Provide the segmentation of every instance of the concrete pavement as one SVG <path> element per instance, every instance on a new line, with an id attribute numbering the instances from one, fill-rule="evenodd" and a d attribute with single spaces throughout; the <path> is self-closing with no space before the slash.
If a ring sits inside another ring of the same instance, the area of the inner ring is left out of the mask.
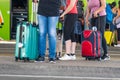
<path id="1" fill-rule="evenodd" d="M 119 53 L 120 55 L 120 50 L 119 48 L 109 47 L 109 51 L 111 56 L 111 60 L 109 61 L 87 61 L 83 58 L 82 58 L 80 54 L 80 50 L 78 46 L 77 52 L 76 50 L 77 60 L 73 61 L 59 61 L 59 60 L 54 64 L 49 63 L 47 57 L 46 58 L 45 62 L 41 63 L 39 62 L 35 63 L 34 61 L 28 62 L 18 61 L 20 62 L 15 62 L 14 53 L 0 53 L 0 80 L 35 80 L 120 80 L 120 60 Z M 7 47 L 7 48 L 11 48 L 9 44 Z M 0 48 L 4 45 L 3 43 L 0 47 Z M 14 49 L 10 51 L 13 52 Z"/>
<path id="2" fill-rule="evenodd" d="M 38 62 L 36 63 L 32 61 L 30 62 L 25 62 L 19 61 L 21 62 L 15 62 L 14 60 L 14 56 L 0 56 L 0 80 L 19 80 L 21 79 L 26 80 L 30 79 L 29 80 L 35 79 L 33 80 L 120 80 L 120 60 L 116 60 L 112 59 L 109 61 L 86 61 L 85 59 L 76 57 L 78 58 L 74 61 L 56 61 L 56 63 L 54 64 L 49 63 L 46 57 L 46 61 L 42 63 Z"/>

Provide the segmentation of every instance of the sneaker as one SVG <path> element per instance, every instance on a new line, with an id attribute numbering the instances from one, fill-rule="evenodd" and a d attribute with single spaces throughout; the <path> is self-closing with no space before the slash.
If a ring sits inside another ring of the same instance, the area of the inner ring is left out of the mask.
<path id="1" fill-rule="evenodd" d="M 49 61 L 51 63 L 56 63 L 55 60 L 56 59 L 50 58 Z"/>
<path id="2" fill-rule="evenodd" d="M 110 60 L 110 56 L 106 55 L 100 58 L 103 60 Z"/>
<path id="3" fill-rule="evenodd" d="M 40 57 L 36 59 L 35 62 L 44 62 L 45 60 L 45 58 L 44 57 Z"/>
<path id="4" fill-rule="evenodd" d="M 120 44 L 116 44 L 118 45 L 114 45 L 114 47 L 120 47 Z"/>
<path id="5" fill-rule="evenodd" d="M 71 55 L 71 60 L 76 60 L 76 55 L 74 54 Z"/>
<path id="6" fill-rule="evenodd" d="M 71 56 L 67 54 L 66 54 L 62 57 L 58 59 L 60 60 L 71 60 Z"/>

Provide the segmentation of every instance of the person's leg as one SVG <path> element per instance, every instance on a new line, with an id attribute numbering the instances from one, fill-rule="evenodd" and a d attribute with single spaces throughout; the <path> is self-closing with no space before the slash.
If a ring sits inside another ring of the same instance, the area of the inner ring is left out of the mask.
<path id="1" fill-rule="evenodd" d="M 120 29 L 119 27 L 117 32 L 118 36 L 118 40 L 120 43 Z M 120 44 L 119 42 L 118 44 Z"/>
<path id="2" fill-rule="evenodd" d="M 48 33 L 49 47 L 49 59 L 51 59 L 55 60 L 56 50 L 56 26 L 58 22 L 58 18 L 60 17 L 57 16 L 55 17 L 48 17 Z"/>
<path id="3" fill-rule="evenodd" d="M 75 49 L 76 51 L 76 42 L 72 42 L 71 49 L 71 60 L 76 60 Z"/>
<path id="4" fill-rule="evenodd" d="M 70 54 L 71 52 L 71 40 L 69 40 L 65 41 L 66 46 L 65 44 L 66 50 L 66 54 Z"/>
<path id="5" fill-rule="evenodd" d="M 75 23 L 77 19 L 77 15 L 74 14 L 70 14 L 66 16 L 65 25 L 64 25 L 64 39 L 65 39 L 65 45 L 66 45 L 66 54 L 62 58 L 60 58 L 60 60 L 73 60 L 71 56 L 74 55 L 75 52 L 75 48 L 76 48 L 75 34 L 74 34 Z M 76 59 L 75 57 L 74 59 Z M 71 54 L 73 54 L 71 55 Z M 74 40 L 74 41 L 73 41 Z M 73 42 L 74 42 L 74 43 Z"/>
<path id="6" fill-rule="evenodd" d="M 71 47 L 71 53 L 75 53 L 76 47 L 76 42 L 72 42 Z"/>
<path id="7" fill-rule="evenodd" d="M 119 44 L 115 45 L 113 46 L 115 47 L 120 47 L 120 28 L 117 28 L 117 43 Z"/>
<path id="8" fill-rule="evenodd" d="M 75 24 L 77 19 L 77 15 L 74 15 L 72 21 L 72 25 L 71 25 L 73 29 L 71 30 L 73 30 L 71 34 L 71 58 L 72 60 L 76 60 L 75 52 L 76 50 L 76 44 L 77 38 L 76 40 L 74 30 L 76 26 Z M 81 28 L 80 31 L 81 33 Z M 82 24 L 78 24 L 80 25 Z M 82 26 L 78 26 L 80 27 Z M 78 34 L 78 36 L 79 36 L 79 35 Z"/>
<path id="9" fill-rule="evenodd" d="M 64 30 L 64 37 L 63 35 L 65 42 L 65 52 L 64 56 L 63 56 L 60 58 L 58 59 L 63 60 L 71 60 L 71 55 L 70 57 L 71 51 L 71 34 L 72 30 L 71 25 L 71 21 L 70 23 L 71 16 L 67 14 L 65 18 L 64 25 L 63 29 L 64 27 L 63 32 Z"/>
<path id="10" fill-rule="evenodd" d="M 44 61 L 45 54 L 46 48 L 46 40 L 47 26 L 47 17 L 40 15 L 38 15 L 38 19 L 39 29 L 39 57 L 41 58 L 40 61 Z M 39 60 L 39 59 L 38 58 L 38 60 Z"/>
<path id="11" fill-rule="evenodd" d="M 104 53 L 102 57 L 101 58 L 105 60 L 111 59 L 110 58 L 108 55 L 107 45 L 106 40 L 104 36 L 105 29 L 106 21 L 106 16 L 101 16 L 103 17 L 99 17 L 101 18 L 97 20 L 99 21 L 100 19 L 100 24 L 99 28 L 102 36 L 102 47 L 104 51 Z"/>

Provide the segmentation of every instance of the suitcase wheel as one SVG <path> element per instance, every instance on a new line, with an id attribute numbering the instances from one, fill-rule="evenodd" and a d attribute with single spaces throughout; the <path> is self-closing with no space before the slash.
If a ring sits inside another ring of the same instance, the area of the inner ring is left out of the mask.
<path id="1" fill-rule="evenodd" d="M 15 57 L 15 61 L 18 62 L 18 57 Z"/>
<path id="2" fill-rule="evenodd" d="M 101 58 L 96 59 L 99 61 L 101 61 Z"/>
<path id="3" fill-rule="evenodd" d="M 92 60 L 92 58 L 90 58 L 86 57 L 85 60 Z"/>
<path id="4" fill-rule="evenodd" d="M 88 60 L 87 56 L 85 59 L 86 60 Z"/>
<path id="5" fill-rule="evenodd" d="M 25 62 L 29 62 L 29 58 L 27 57 L 23 57 L 23 61 Z"/>
<path id="6" fill-rule="evenodd" d="M 90 58 L 86 57 L 85 60 L 96 60 L 101 61 L 101 58 Z"/>

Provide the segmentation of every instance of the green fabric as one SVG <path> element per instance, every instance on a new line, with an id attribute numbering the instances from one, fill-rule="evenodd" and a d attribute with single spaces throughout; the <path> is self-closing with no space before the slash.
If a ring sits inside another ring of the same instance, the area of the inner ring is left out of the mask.
<path id="1" fill-rule="evenodd" d="M 62 30 L 63 25 L 62 24 L 61 22 L 58 22 L 56 27 L 58 30 Z"/>

